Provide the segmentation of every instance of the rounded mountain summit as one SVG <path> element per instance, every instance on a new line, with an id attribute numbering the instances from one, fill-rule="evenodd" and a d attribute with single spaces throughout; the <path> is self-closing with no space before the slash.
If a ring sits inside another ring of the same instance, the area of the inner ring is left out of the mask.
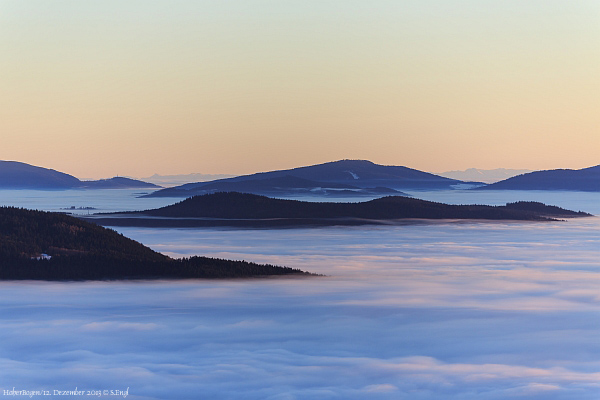
<path id="1" fill-rule="evenodd" d="M 286 192 L 286 194 L 323 193 L 329 195 L 354 193 L 359 195 L 388 194 L 402 194 L 397 190 L 408 189 L 424 190 L 441 189 L 451 189 L 459 185 L 475 186 L 473 182 L 467 182 L 443 177 L 433 174 L 402 166 L 393 166 L 381 165 L 365 160 L 341 160 L 332 162 L 283 170 L 270 171 L 211 181 L 190 183 L 154 192 L 148 197 L 187 197 L 221 191 L 238 191 L 248 193 L 271 195 L 276 192 Z"/>

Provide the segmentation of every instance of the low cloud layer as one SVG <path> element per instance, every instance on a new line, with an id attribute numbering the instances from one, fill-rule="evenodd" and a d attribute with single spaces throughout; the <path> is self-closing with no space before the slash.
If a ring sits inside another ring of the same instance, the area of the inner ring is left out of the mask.
<path id="1" fill-rule="evenodd" d="M 600 253 L 598 225 L 575 221 L 567 223 L 533 224 L 467 224 L 381 228 L 262 231 L 186 230 L 128 230 L 124 233 L 174 255 L 205 254 L 289 265 L 327 274 L 326 278 L 214 282 L 78 283 L 2 283 L 0 321 L 2 388 L 35 389 L 130 389 L 130 398 L 150 399 L 179 398 L 299 399 L 303 398 L 460 399 L 503 399 L 512 396 L 545 399 L 592 399 L 600 389 L 600 349 L 597 345 L 600 324 L 593 321 L 600 308 L 598 261 Z"/>
<path id="2" fill-rule="evenodd" d="M 570 400 L 597 399 L 600 388 L 600 320 L 600 219 L 594 218 L 552 223 L 470 223 L 392 227 L 267 230 L 189 230 L 121 229 L 124 234 L 174 256 L 199 254 L 281 264 L 329 275 L 322 278 L 209 281 L 74 283 L 0 282 L 0 390 L 71 390 L 78 389 L 129 390 L 128 399 L 499 399 L 513 398 Z"/>

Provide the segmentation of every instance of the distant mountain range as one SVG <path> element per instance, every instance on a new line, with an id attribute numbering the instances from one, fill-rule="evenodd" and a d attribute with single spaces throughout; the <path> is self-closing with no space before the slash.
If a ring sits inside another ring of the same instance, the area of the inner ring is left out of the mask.
<path id="1" fill-rule="evenodd" d="M 233 192 L 221 192 L 205 195 L 192 197 L 175 204 L 157 209 L 136 212 L 101 214 L 80 217 L 101 225 L 114 226 L 171 227 L 208 227 L 223 226 L 268 228 L 306 226 L 392 224 L 408 219 L 464 219 L 549 221 L 555 218 L 589 216 L 589 214 L 567 210 L 534 202 L 523 202 L 511 203 L 504 206 L 468 205 L 450 205 L 401 196 L 388 196 L 365 202 L 355 203 L 311 202 L 292 200 L 275 199 L 264 196 Z"/>
<path id="2" fill-rule="evenodd" d="M 577 170 L 567 169 L 561 169 L 536 171 L 516 176 L 478 189 L 485 190 L 559 190 L 582 191 L 600 191 L 600 165 L 596 166 Z"/>
<path id="3" fill-rule="evenodd" d="M 138 179 L 142 181 L 152 183 L 164 187 L 169 187 L 176 186 L 192 182 L 206 182 L 215 180 L 228 178 L 236 176 L 231 174 L 213 174 L 191 173 L 192 174 L 187 174 L 165 175 L 155 174 L 149 177 Z"/>
<path id="4" fill-rule="evenodd" d="M 107 189 L 124 188 L 157 189 L 161 187 L 154 184 L 128 178 L 118 177 L 107 179 L 86 181 L 82 181 L 71 175 L 51 169 L 35 166 L 20 162 L 12 161 L 0 161 L 0 189 L 27 189 L 50 190 L 75 189 Z"/>
<path id="5" fill-rule="evenodd" d="M 562 169 L 527 172 L 490 184 L 482 182 L 528 170 L 515 170 L 507 169 L 485 170 L 472 169 L 447 172 L 445 177 L 401 166 L 386 166 L 363 160 L 341 160 L 321 164 L 192 183 L 162 189 L 160 185 L 125 177 L 85 181 L 65 173 L 16 161 L 0 161 L 0 189 L 27 189 L 50 190 L 73 189 L 114 189 L 118 188 L 159 189 L 143 197 L 185 197 L 231 191 L 278 197 L 345 197 L 395 195 L 406 195 L 400 190 L 440 190 L 463 189 L 500 190 L 555 190 L 600 191 L 600 165 L 578 170 Z M 183 176 L 196 177 L 205 175 L 192 174 Z"/>
<path id="6" fill-rule="evenodd" d="M 338 195 L 363 195 L 402 194 L 397 190 L 408 189 L 422 190 L 441 189 L 450 189 L 458 187 L 474 187 L 473 183 L 447 178 L 401 166 L 388 166 L 380 165 L 364 160 L 342 160 L 333 162 L 284 170 L 257 173 L 207 182 L 196 182 L 157 191 L 146 196 L 149 197 L 187 197 L 222 191 L 236 191 L 248 193 L 267 195 L 281 195 L 316 194 L 332 196 Z"/>
<path id="7" fill-rule="evenodd" d="M 509 169 L 501 168 L 488 170 L 482 169 L 470 168 L 465 170 L 459 171 L 458 170 L 439 173 L 437 175 L 453 179 L 465 181 L 474 181 L 489 184 L 510 178 L 514 176 L 531 172 L 533 170 L 521 169 Z"/>

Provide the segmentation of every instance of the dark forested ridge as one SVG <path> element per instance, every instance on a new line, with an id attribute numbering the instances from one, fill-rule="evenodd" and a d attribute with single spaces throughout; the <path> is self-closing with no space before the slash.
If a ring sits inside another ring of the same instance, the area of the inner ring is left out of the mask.
<path id="1" fill-rule="evenodd" d="M 452 205 L 399 196 L 389 196 L 365 202 L 355 203 L 330 203 L 275 199 L 263 196 L 230 192 L 226 192 L 192 197 L 172 205 L 152 210 L 128 213 L 120 213 L 114 216 L 107 214 L 94 216 L 100 224 L 130 226 L 251 226 L 268 227 L 302 225 L 356 225 L 403 219 L 467 219 L 544 221 L 560 218 L 590 216 L 586 213 L 572 211 L 535 202 L 524 202 L 510 203 L 504 206 L 468 205 Z"/>
<path id="2" fill-rule="evenodd" d="M 200 257 L 173 259 L 156 252 L 145 246 L 114 231 L 64 214 L 28 210 L 9 207 L 0 207 L 0 279 L 84 280 L 177 278 L 235 278 L 268 275 L 306 274 L 299 270 L 269 265 L 262 265 L 241 261 L 233 261 Z"/>

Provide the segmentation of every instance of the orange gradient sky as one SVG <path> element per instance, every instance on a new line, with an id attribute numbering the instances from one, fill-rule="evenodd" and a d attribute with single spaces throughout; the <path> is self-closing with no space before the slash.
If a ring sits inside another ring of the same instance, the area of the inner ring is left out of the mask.
<path id="1" fill-rule="evenodd" d="M 362 159 L 432 171 L 478 168 L 580 168 L 600 164 L 600 3 L 596 0 L 369 0 L 111 1 L 0 1 L 0 159 L 21 161 L 63 171 L 82 178 L 187 173 L 246 173 L 299 166 L 347 158 Z"/>

